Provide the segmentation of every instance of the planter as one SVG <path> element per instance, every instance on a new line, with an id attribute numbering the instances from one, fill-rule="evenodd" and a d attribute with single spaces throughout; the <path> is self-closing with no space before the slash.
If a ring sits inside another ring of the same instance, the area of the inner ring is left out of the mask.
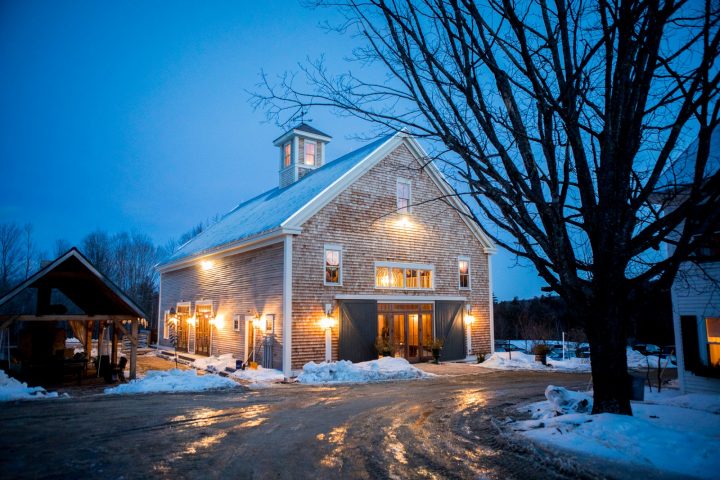
<path id="1" fill-rule="evenodd" d="M 538 362 L 542 363 L 543 365 L 547 365 L 547 355 L 545 354 L 535 354 L 535 361 Z"/>
<path id="2" fill-rule="evenodd" d="M 433 348 L 432 351 L 432 353 L 434 361 L 435 364 L 439 364 L 439 360 L 440 354 L 441 349 L 437 349 Z"/>

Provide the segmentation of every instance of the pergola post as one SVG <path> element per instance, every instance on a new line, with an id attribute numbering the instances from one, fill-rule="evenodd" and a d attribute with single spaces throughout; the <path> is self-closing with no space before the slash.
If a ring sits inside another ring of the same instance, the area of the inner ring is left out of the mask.
<path id="1" fill-rule="evenodd" d="M 86 324 L 86 329 L 84 342 L 85 350 L 85 369 L 87 369 L 87 365 L 91 358 L 92 344 L 92 338 L 94 323 L 91 319 Z"/>
<path id="2" fill-rule="evenodd" d="M 136 378 L 137 361 L 137 357 L 138 323 L 139 323 L 137 318 L 133 318 L 131 322 L 131 341 L 130 364 L 130 379 L 133 380 Z"/>
<path id="3" fill-rule="evenodd" d="M 113 365 L 117 365 L 118 361 L 118 330 L 114 321 L 112 324 L 112 342 L 111 355 L 111 359 L 110 363 Z"/>

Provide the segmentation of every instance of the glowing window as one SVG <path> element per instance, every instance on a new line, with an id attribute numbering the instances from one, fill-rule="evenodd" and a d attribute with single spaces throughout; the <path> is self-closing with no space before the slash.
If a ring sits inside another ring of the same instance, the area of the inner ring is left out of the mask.
<path id="1" fill-rule="evenodd" d="M 304 145 L 304 163 L 311 166 L 316 164 L 316 143 L 305 140 Z"/>
<path id="2" fill-rule="evenodd" d="M 342 255 L 340 247 L 330 246 L 325 246 L 325 270 L 324 274 L 325 276 L 324 283 L 327 285 L 340 285 L 342 280 L 341 263 L 341 259 Z"/>
<path id="3" fill-rule="evenodd" d="M 408 289 L 433 289 L 434 266 L 430 265 L 423 265 L 381 262 L 377 262 L 375 266 L 375 284 L 376 288 Z"/>
<path id="4" fill-rule="evenodd" d="M 459 285 L 459 289 L 470 289 L 470 263 L 468 258 L 460 257 L 458 261 Z"/>
<path id="5" fill-rule="evenodd" d="M 284 148 L 284 166 L 287 167 L 291 165 L 291 145 L 290 143 L 286 143 L 283 148 Z"/>

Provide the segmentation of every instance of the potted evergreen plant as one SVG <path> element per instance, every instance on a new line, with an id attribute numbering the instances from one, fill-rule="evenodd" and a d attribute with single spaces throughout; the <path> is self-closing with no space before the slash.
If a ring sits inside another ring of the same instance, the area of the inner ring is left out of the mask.
<path id="1" fill-rule="evenodd" d="M 426 348 L 430 349 L 434 360 L 432 361 L 436 364 L 439 364 L 440 353 L 443 347 L 444 343 L 442 339 L 433 338 L 432 342 L 429 342 L 426 346 Z"/>
<path id="2" fill-rule="evenodd" d="M 383 328 L 381 334 L 376 337 L 375 346 L 376 350 L 380 359 L 385 356 L 392 357 L 394 352 L 392 341 L 391 343 L 389 332 L 387 328 Z"/>

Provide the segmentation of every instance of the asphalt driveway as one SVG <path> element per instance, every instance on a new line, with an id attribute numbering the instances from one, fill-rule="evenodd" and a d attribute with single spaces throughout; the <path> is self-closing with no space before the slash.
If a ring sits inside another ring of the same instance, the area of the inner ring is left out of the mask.
<path id="1" fill-rule="evenodd" d="M 330 387 L 282 385 L 266 389 L 211 392 L 188 394 L 154 394 L 131 396 L 92 396 L 81 398 L 4 404 L 0 406 L 0 469 L 4 478 L 243 478 L 519 478 L 577 478 L 584 473 L 564 469 L 500 438 L 492 419 L 505 417 L 517 404 L 542 399 L 545 387 L 550 383 L 582 388 L 588 385 L 589 375 L 493 371 L 473 366 L 426 367 L 449 375 L 426 380 Z"/>

